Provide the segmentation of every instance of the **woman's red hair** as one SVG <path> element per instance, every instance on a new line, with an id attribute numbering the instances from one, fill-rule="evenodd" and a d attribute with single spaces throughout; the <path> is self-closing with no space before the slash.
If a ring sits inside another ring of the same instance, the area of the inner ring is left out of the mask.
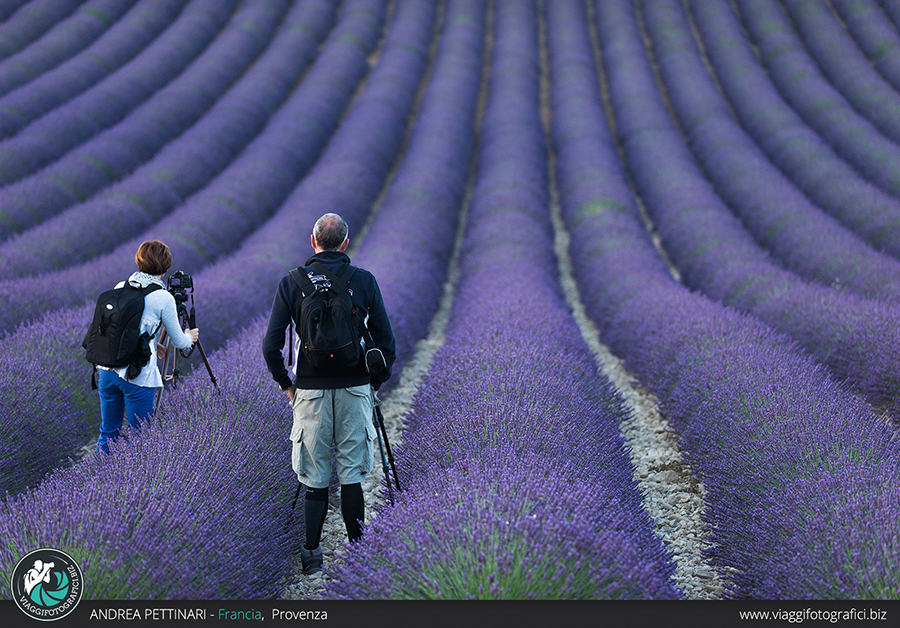
<path id="1" fill-rule="evenodd" d="M 140 271 L 153 275 L 162 275 L 170 268 L 172 261 L 172 256 L 170 251 L 166 244 L 158 240 L 144 241 L 139 247 L 135 257 L 135 261 Z"/>

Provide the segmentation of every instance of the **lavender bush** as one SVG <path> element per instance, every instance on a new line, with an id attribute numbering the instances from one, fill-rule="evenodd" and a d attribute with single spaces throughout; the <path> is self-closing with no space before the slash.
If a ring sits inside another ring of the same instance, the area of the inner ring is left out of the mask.
<path id="1" fill-rule="evenodd" d="M 841 24 L 831 8 L 820 2 L 809 2 L 805 0 L 787 0 L 785 8 L 812 59 L 827 79 L 856 111 L 875 125 L 881 133 L 895 142 L 900 141 L 900 95 L 874 68 Z"/>
<path id="2" fill-rule="evenodd" d="M 879 420 L 859 399 L 827 377 L 792 341 L 753 318 L 713 302 L 673 281 L 645 230 L 605 119 L 583 6 L 575 1 L 548 4 L 552 123 L 563 217 L 571 235 L 570 251 L 582 298 L 604 341 L 658 397 L 692 470 L 705 487 L 706 519 L 712 534 L 707 552 L 720 569 L 730 597 L 776 599 L 895 597 L 899 580 L 891 543 L 898 504 L 893 429 Z M 630 3 L 596 2 L 605 71 L 635 72 L 634 64 L 625 62 L 643 44 L 633 43 L 629 30 L 636 28 Z M 858 552 L 859 547 L 883 549 Z"/>
<path id="3" fill-rule="evenodd" d="M 7 57 L 20 50 L 51 28 L 59 19 L 74 12 L 82 0 L 36 0 L 18 9 L 0 25 L 0 58 Z"/>
<path id="4" fill-rule="evenodd" d="M 89 0 L 68 18 L 61 20 L 41 37 L 23 50 L 4 59 L 0 64 L 0 95 L 6 94 L 13 89 L 34 79 L 41 74 L 55 67 L 60 63 L 72 57 L 90 44 L 120 18 L 135 4 L 135 0 Z"/>
<path id="5" fill-rule="evenodd" d="M 426 64 L 428 43 L 432 35 L 435 7 L 410 1 L 399 5 L 376 67 L 367 84 L 316 166 L 277 213 L 235 253 L 195 275 L 197 316 L 205 349 L 211 351 L 224 342 L 242 322 L 249 322 L 270 306 L 273 287 L 287 267 L 305 262 L 306 254 L 297 260 L 298 242 L 309 241 L 302 236 L 322 213 L 339 210 L 354 231 L 361 225 L 363 216 L 375 198 L 394 156 L 400 149 L 404 124 Z M 63 326 L 48 317 L 22 328 L 0 342 L 0 355 L 15 356 L 24 347 L 47 338 L 48 346 L 41 347 L 44 353 L 63 356 L 71 366 L 66 376 L 77 382 L 88 374 L 78 347 L 91 311 L 90 306 L 76 309 L 71 316 L 82 323 Z M 367 34 L 371 47 L 384 16 L 384 4 L 370 1 L 354 8 L 371 28 L 342 34 L 358 44 L 367 44 L 360 37 Z M 345 184 L 351 174 L 356 184 L 352 187 Z M 97 413 L 89 407 L 85 411 Z"/>
<path id="6" fill-rule="evenodd" d="M 48 99 L 51 108 L 89 87 L 135 56 L 167 26 L 172 22 L 183 8 L 188 0 L 138 0 L 137 4 L 118 21 L 82 51 L 63 61 L 51 69 L 46 67 L 39 77 L 32 73 L 44 63 L 45 55 L 52 54 L 46 47 L 64 44 L 52 31 L 21 52 L 0 62 L 0 92 L 4 95 L 15 90 L 19 94 L 2 102 L 11 103 L 17 99 L 23 104 L 28 102 L 27 94 Z M 10 132 L 5 132 L 2 137 L 7 137 Z"/>
<path id="7" fill-rule="evenodd" d="M 672 568 L 641 507 L 617 425 L 624 411 L 608 383 L 598 381 L 590 354 L 567 310 L 557 280 L 547 203 L 545 146 L 538 108 L 537 17 L 531 5 L 497 4 L 489 100 L 482 127 L 479 169 L 463 251 L 462 277 L 444 344 L 414 403 L 398 464 L 405 486 L 398 509 L 383 508 L 360 542 L 346 551 L 327 584 L 329 598 L 575 598 L 676 597 L 667 579 Z"/>
<path id="8" fill-rule="evenodd" d="M 86 329 L 93 309 L 81 308 L 74 310 L 55 312 L 39 320 L 37 333 L 31 332 L 27 338 L 13 336 L 5 342 L 6 353 L 0 360 L 0 420 L 7 435 L 0 443 L 0 494 L 18 492 L 37 483 L 48 471 L 63 464 L 97 433 L 99 426 L 99 405 L 89 386 L 89 369 L 85 371 L 80 341 L 73 336 L 80 327 Z M 71 329 L 71 337 L 62 340 L 55 334 L 58 329 Z"/>
<path id="9" fill-rule="evenodd" d="M 37 482 L 49 470 L 64 463 L 79 450 L 96 431 L 99 425 L 97 411 L 89 412 L 86 407 L 96 404 L 96 400 L 90 397 L 87 379 L 82 378 L 77 386 L 72 386 L 71 357 L 64 354 L 42 351 L 52 339 L 48 338 L 32 338 L 31 342 L 19 347 L 20 353 L 4 357 L 0 362 L 0 406 L 2 410 L 5 435 L 0 442 L 0 494 L 7 492 L 16 493 Z M 53 317 L 63 326 L 84 326 L 82 313 L 64 312 Z"/>
<path id="10" fill-rule="evenodd" d="M 0 240 L 58 214 L 64 209 L 84 201 L 129 173 L 134 177 L 150 177 L 164 181 L 181 198 L 193 189 L 170 173 L 166 177 L 160 170 L 184 173 L 185 163 L 172 163 L 174 154 L 194 166 L 190 182 L 195 188 L 207 172 L 234 155 L 234 137 L 250 138 L 288 91 L 305 66 L 302 54 L 295 65 L 280 45 L 253 63 L 264 46 L 269 43 L 287 7 L 285 1 L 260 4 L 249 4 L 236 14 L 229 27 L 178 77 L 154 94 L 121 122 L 84 142 L 48 167 L 0 190 Z M 69 213 L 69 222 L 51 223 L 59 234 L 54 238 L 63 244 L 67 234 L 79 240 L 83 235 L 69 232 L 73 224 L 109 224 L 103 215 L 92 215 L 83 207 Z M 119 185 L 106 193 L 150 206 L 145 210 L 152 214 L 153 203 L 140 197 L 148 192 L 146 183 L 138 189 L 133 183 L 131 187 Z M 152 158 L 164 147 L 166 158 L 159 154 L 153 164 L 133 173 L 134 169 Z M 237 135 L 232 129 L 239 114 L 242 133 Z M 91 252 L 90 240 L 86 240 L 85 256 Z M 248 93 L 254 91 L 258 99 L 250 100 Z M 216 143 L 217 138 L 227 138 L 231 141 Z M 42 241 L 48 236 L 36 235 Z M 137 226 L 142 216 L 138 211 Z"/>
<path id="11" fill-rule="evenodd" d="M 253 368 L 261 330 L 241 335 L 226 349 L 210 357 L 219 382 L 215 392 L 207 379 L 186 380 L 179 391 L 167 394 L 154 425 L 111 445 L 112 456 L 89 456 L 72 468 L 59 470 L 34 489 L 0 503 L 0 532 L 5 540 L 0 552 L 0 570 L 7 579 L 18 558 L 37 544 L 57 547 L 75 557 L 84 571 L 86 596 L 101 599 L 254 599 L 277 597 L 292 578 L 291 546 L 297 530 L 288 507 L 295 482 L 289 467 L 289 445 L 273 438 L 272 417 L 286 412 L 283 395 L 270 382 L 263 368 Z M 52 517 L 34 517 L 34 512 L 54 512 Z"/>
<path id="12" fill-rule="evenodd" d="M 661 100 L 634 15 L 610 8 L 609 19 L 599 20 L 600 35 L 610 63 L 603 61 L 610 79 L 610 95 L 617 119 L 617 127 L 633 178 L 670 256 L 681 271 L 688 286 L 701 290 L 711 298 L 752 314 L 793 337 L 840 379 L 849 381 L 874 404 L 885 407 L 898 417 L 900 376 L 890 347 L 900 346 L 896 321 L 899 315 L 895 305 L 864 299 L 845 291 L 808 284 L 780 267 L 760 248 L 722 202 L 702 174 Z"/>
<path id="13" fill-rule="evenodd" d="M 895 259 L 872 250 L 853 233 L 809 202 L 766 157 L 735 121 L 701 59 L 681 5 L 663 0 L 643 3 L 645 20 L 661 76 L 674 111 L 696 157 L 721 198 L 726 201 L 758 243 L 773 253 L 786 268 L 804 277 L 829 285 L 835 284 L 867 297 L 900 303 L 900 263 Z"/>
<path id="14" fill-rule="evenodd" d="M 382 513 L 366 529 L 363 553 L 370 560 L 366 563 L 354 553 L 334 571 L 326 597 L 334 599 L 501 599 L 656 598 L 671 597 L 673 592 L 658 585 L 660 575 L 653 573 L 626 533 L 633 513 L 622 505 L 614 495 L 583 482 L 573 483 L 570 477 L 546 466 L 546 460 L 531 455 L 522 460 L 502 452 L 499 460 L 458 461 L 451 469 L 433 469 L 415 488 L 428 498 L 415 500 L 404 497 L 387 516 Z"/>
<path id="15" fill-rule="evenodd" d="M 741 124 L 770 158 L 810 199 L 857 233 L 876 248 L 900 258 L 900 201 L 864 179 L 850 165 L 835 154 L 833 149 L 814 131 L 807 126 L 800 117 L 783 99 L 758 61 L 732 8 L 722 3 L 710 2 L 691 2 L 690 7 L 719 82 Z"/>
<path id="16" fill-rule="evenodd" d="M 259 361 L 258 349 L 265 323 L 261 320 L 210 358 L 222 392 L 214 394 L 203 373 L 183 387 L 166 394 L 154 426 L 132 445 L 117 444 L 124 455 L 114 456 L 113 471 L 89 459 L 72 470 L 59 470 L 35 491 L 35 499 L 62 502 L 70 520 L 86 521 L 84 536 L 65 535 L 69 550 L 83 562 L 93 595 L 99 598 L 228 598 L 251 599 L 278 595 L 291 576 L 290 549 L 303 525 L 289 517 L 288 509 L 295 480 L 289 470 L 289 449 L 286 438 L 282 446 L 272 447 L 274 417 L 282 416 L 285 436 L 289 426 L 289 412 L 282 396 Z M 451 135 L 430 133 L 442 113 L 455 112 L 472 134 L 471 119 L 463 113 L 473 107 L 478 75 L 478 32 L 472 3 L 459 3 L 459 8 L 451 8 L 441 48 L 404 163 L 409 175 L 398 173 L 387 198 L 407 198 L 422 181 L 411 170 L 423 158 L 436 166 L 462 150 Z M 13 500 L 8 512 L 0 512 L 0 529 L 18 529 L 13 547 L 0 561 L 8 566 L 19 549 L 38 536 L 59 536 L 60 530 L 26 524 L 20 519 L 32 492 Z M 96 486 L 110 472 L 123 479 L 121 493 L 135 498 L 97 512 L 93 488 L 87 488 L 80 498 L 58 500 L 56 493 L 74 485 Z M 368 232 L 373 238 L 390 226 L 389 215 L 403 210 L 398 202 L 386 201 Z M 418 11 L 402 10 L 386 44 L 386 52 L 411 37 L 409 29 L 399 27 Z M 152 566 L 139 583 L 123 582 L 116 574 L 137 558 Z M 218 505 L 202 495 L 223 495 L 237 482 L 249 495 L 245 503 Z M 200 570 L 194 555 L 222 543 L 223 558 Z M 196 519 L 192 529 L 205 531 L 202 535 L 174 536 L 167 531 Z M 414 279 L 424 289 L 431 278 L 394 265 L 394 273 Z M 203 489 L 203 494 L 186 499 L 185 482 Z M 249 560 L 262 563 L 249 574 L 235 567 Z M 151 495 L 143 496 L 137 485 L 153 477 Z M 348 15 L 360 19 L 361 2 L 344 8 Z M 234 535 L 235 518 L 226 514 L 235 507 L 242 534 Z M 123 542 L 130 547 L 111 556 L 107 548 Z M 256 443 L 260 453 L 248 452 L 244 440 Z M 333 41 L 348 41 L 349 28 Z M 384 71 L 376 73 L 384 80 L 392 75 Z M 181 462 L 181 455 L 190 457 L 197 462 Z M 183 473 L 167 465 L 188 467 Z M 139 520 L 129 515 L 134 511 L 143 513 Z M 165 510 L 157 507 L 158 502 L 170 505 Z"/>
<path id="17" fill-rule="evenodd" d="M 369 49 L 360 47 L 351 37 L 373 43 L 371 4 L 347 3 L 340 22 L 318 53 L 315 45 L 333 18 L 333 3 L 320 0 L 299 5 L 288 18 L 290 24 L 304 24 L 304 29 L 287 27 L 273 50 L 288 53 L 296 64 L 316 53 L 316 60 L 304 80 L 273 115 L 263 130 L 231 164 L 208 185 L 188 199 L 170 214 L 143 233 L 116 246 L 112 251 L 89 262 L 39 276 L 0 282 L 0 296 L 8 306 L 0 314 L 0 328 L 9 329 L 46 311 L 65 306 L 79 305 L 100 286 L 112 285 L 133 271 L 133 253 L 144 240 L 159 239 L 169 244 L 176 266 L 193 274 L 219 257 L 236 249 L 240 242 L 276 210 L 319 155 L 338 122 L 354 89 L 367 71 L 366 55 Z M 270 74 L 264 72 L 245 85 L 251 95 L 275 82 Z"/>
<path id="18" fill-rule="evenodd" d="M 408 358 L 415 354 L 415 343 L 427 335 L 430 323 L 439 306 L 454 242 L 474 144 L 475 109 L 479 90 L 484 40 L 484 10 L 475 0 L 456 0 L 448 5 L 440 46 L 403 159 L 360 248 L 353 258 L 353 263 L 371 271 L 377 279 L 395 332 L 397 351 L 393 372 L 399 374 Z M 382 387 L 381 394 L 386 394 L 400 379 L 396 375 Z"/>
<path id="19" fill-rule="evenodd" d="M 877 0 L 880 6 L 889 17 L 890 21 L 892 21 L 895 28 L 900 24 L 900 8 L 893 3 L 887 0 Z"/>
<path id="20" fill-rule="evenodd" d="M 106 68 L 105 78 L 83 92 L 78 87 L 79 81 L 71 76 L 76 67 L 59 68 L 46 76 L 48 80 L 31 83 L 0 98 L 0 137 L 8 137 L 0 143 L 0 184 L 8 184 L 53 161 L 70 149 L 116 122 L 183 71 L 211 42 L 231 16 L 237 0 L 193 0 L 176 19 L 138 55 L 112 73 Z"/>
<path id="21" fill-rule="evenodd" d="M 0 20 L 6 20 L 26 3 L 28 0 L 10 0 L 1 6 L 0 7 Z"/>
<path id="22" fill-rule="evenodd" d="M 886 191 L 896 196 L 900 191 L 900 147 L 894 142 L 884 137 L 873 124 L 856 113 L 843 97 L 822 75 L 815 63 L 811 60 L 780 6 L 767 0 L 748 2 L 737 0 L 743 21 L 759 51 L 760 56 L 773 82 L 787 101 L 835 150 L 840 156 L 850 162 L 867 178 Z"/>
<path id="23" fill-rule="evenodd" d="M 861 48 L 879 74 L 896 89 L 900 89 L 900 36 L 890 23 L 887 17 L 873 0 L 832 0 L 831 3 L 851 34 L 855 43 Z"/>

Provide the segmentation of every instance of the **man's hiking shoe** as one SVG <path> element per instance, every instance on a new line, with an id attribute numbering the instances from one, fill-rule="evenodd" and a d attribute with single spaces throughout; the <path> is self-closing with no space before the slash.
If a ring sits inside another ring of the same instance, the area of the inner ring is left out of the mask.
<path id="1" fill-rule="evenodd" d="M 322 571 L 323 557 L 321 545 L 312 550 L 307 549 L 303 544 L 300 549 L 303 573 L 307 575 L 311 575 Z"/>

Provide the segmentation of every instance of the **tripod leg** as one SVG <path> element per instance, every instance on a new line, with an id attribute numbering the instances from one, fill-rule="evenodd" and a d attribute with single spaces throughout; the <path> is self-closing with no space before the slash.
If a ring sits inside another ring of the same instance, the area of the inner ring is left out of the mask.
<path id="1" fill-rule="evenodd" d="M 390 475 L 388 469 L 387 461 L 386 461 L 384 448 L 382 444 L 381 435 L 378 429 L 377 422 L 374 415 L 373 418 L 373 422 L 376 422 L 376 436 L 378 441 L 382 462 L 383 472 L 387 483 L 389 498 L 391 505 L 394 506 L 393 494 L 391 486 Z"/>
<path id="2" fill-rule="evenodd" d="M 158 392 L 154 406 L 154 413 L 155 415 L 165 389 L 166 376 L 170 354 L 169 347 L 170 349 L 170 338 L 165 338 L 165 353 L 163 359 L 162 377 L 163 381 L 163 386 L 161 386 Z M 161 342 L 166 333 L 166 329 L 163 329 L 160 339 Z"/>
<path id="3" fill-rule="evenodd" d="M 212 384 L 217 388 L 217 380 L 213 373 L 205 352 L 199 339 L 196 344 L 200 352 L 203 361 L 210 377 Z"/>
<path id="4" fill-rule="evenodd" d="M 377 419 L 377 427 L 380 429 L 384 436 L 384 440 L 387 451 L 387 455 L 391 468 L 393 471 L 395 484 L 398 491 L 402 490 L 400 486 L 394 459 L 390 446 L 385 427 L 383 415 L 379 406 L 375 406 L 375 412 Z"/>
<path id="5" fill-rule="evenodd" d="M 178 378 L 180 374 L 178 368 L 178 358 L 177 351 L 173 350 L 172 369 L 172 386 L 173 390 L 177 388 Z"/>

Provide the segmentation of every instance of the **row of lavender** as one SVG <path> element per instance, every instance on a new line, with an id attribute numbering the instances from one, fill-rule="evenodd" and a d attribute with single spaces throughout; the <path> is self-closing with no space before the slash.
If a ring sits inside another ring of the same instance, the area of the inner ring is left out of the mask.
<path id="1" fill-rule="evenodd" d="M 726 202 L 759 244 L 770 251 L 788 269 L 801 276 L 828 285 L 836 284 L 867 297 L 900 303 L 900 263 L 897 259 L 874 251 L 853 233 L 810 202 L 765 155 L 734 119 L 701 58 L 681 4 L 663 1 L 644 3 L 644 16 L 656 60 L 671 106 L 699 164 L 721 198 Z"/>
<path id="2" fill-rule="evenodd" d="M 0 98 L 0 136 L 5 138 L 0 145 L 1 183 L 7 184 L 60 156 L 62 152 L 73 147 L 109 125 L 116 122 L 183 71 L 194 58 L 204 50 L 226 24 L 238 5 L 238 1 L 213 2 L 209 0 L 192 0 L 172 21 L 170 14 L 175 7 L 159 7 L 157 24 L 149 23 L 151 33 L 167 26 L 157 37 L 140 36 L 145 45 L 130 53 L 141 52 L 123 65 L 121 61 L 111 60 L 111 67 L 123 66 L 111 74 L 108 67 L 103 69 L 102 80 L 85 91 L 77 75 L 79 67 L 66 65 L 55 69 L 40 78 Z M 122 53 L 121 46 L 116 46 L 106 54 Z"/>
<path id="3" fill-rule="evenodd" d="M 384 3 L 376 0 L 360 0 L 347 4 L 339 24 L 326 43 L 310 75 L 313 80 L 300 87 L 274 122 L 275 126 L 245 158 L 245 173 L 231 173 L 210 190 L 210 195 L 197 204 L 191 204 L 178 223 L 167 225 L 177 265 L 192 259 L 207 263 L 232 251 L 275 207 L 269 201 L 256 211 L 256 222 L 236 222 L 234 231 L 227 237 L 221 223 L 252 207 L 255 201 L 277 191 L 271 184 L 280 182 L 282 201 L 302 172 L 292 174 L 282 168 L 308 169 L 324 145 L 352 91 L 368 67 L 366 59 L 375 44 L 384 16 Z M 52 311 L 30 325 L 24 326 L 0 342 L 0 360 L 11 366 L 23 361 L 21 367 L 4 369 L 0 399 L 14 411 L 4 415 L 5 427 L 18 438 L 6 441 L 0 457 L 4 489 L 14 491 L 36 482 L 42 475 L 60 463 L 96 432 L 98 405 L 84 385 L 85 369 L 79 345 L 81 330 L 90 315 L 90 305 L 72 309 Z M 208 306 L 205 297 L 216 290 L 234 289 L 233 281 L 267 284 L 267 278 L 239 268 L 249 259 L 267 257 L 250 247 L 243 255 L 232 255 L 239 274 L 216 289 L 216 278 L 196 273 L 198 317 L 202 326 L 205 312 L 218 311 Z M 268 232 L 281 231 L 283 241 L 290 232 L 292 208 L 283 207 Z M 93 277 L 111 284 L 121 279 L 99 265 L 84 270 L 88 284 Z M 121 249 L 113 268 L 128 275 L 134 244 L 130 250 Z M 215 339 L 204 334 L 204 346 L 212 348 L 224 341 L 225 335 Z M 285 163 L 266 174 L 258 171 L 285 159 Z M 355 158 L 364 164 L 366 146 L 361 146 Z M 238 328 L 252 317 L 235 317 L 233 324 Z M 257 313 L 266 308 L 268 297 L 254 305 Z M 189 230 L 191 224 L 205 225 L 205 232 Z M 63 293 L 69 290 L 64 281 L 55 285 Z M 327 27 L 328 19 L 320 23 L 320 36 Z M 219 315 L 228 317 L 229 309 Z"/>
<path id="4" fill-rule="evenodd" d="M 259 54 L 269 44 L 287 9 L 287 2 L 246 3 L 209 47 L 173 80 L 154 93 L 122 121 L 109 128 L 90 129 L 84 114 L 109 100 L 109 95 L 95 92 L 129 89 L 132 81 L 118 75 L 44 117 L 0 145 L 12 161 L 28 163 L 38 171 L 2 188 L 0 196 L 4 225 L 2 240 L 18 232 L 19 236 L 0 247 L 0 274 L 6 277 L 33 274 L 95 255 L 99 245 L 85 234 L 84 225 L 94 229 L 107 223 L 111 198 L 116 206 L 130 205 L 136 230 L 196 189 L 222 168 L 255 134 L 292 87 L 310 54 L 300 52 L 294 65 L 283 46 L 271 45 L 268 54 L 253 64 Z M 39 260 L 16 257 L 49 236 L 62 251 Z M 77 146 L 54 139 L 59 135 L 69 138 L 69 126 L 77 127 L 83 135 L 76 134 Z M 282 39 L 299 26 L 296 21 L 281 28 Z M 130 173 L 126 180 L 112 185 Z M 258 102 L 249 96 L 258 94 Z M 77 251 L 78 257 L 67 261 Z"/>
<path id="5" fill-rule="evenodd" d="M 315 218 L 328 211 L 341 212 L 354 232 L 362 226 L 368 206 L 373 202 L 402 141 L 402 128 L 426 62 L 420 50 L 432 33 L 422 24 L 434 11 L 434 7 L 406 8 L 393 28 L 408 42 L 404 45 L 394 42 L 380 53 L 385 62 L 378 69 L 311 173 L 294 190 L 273 217 L 246 239 L 237 251 L 194 275 L 198 316 L 204 346 L 210 351 L 221 344 L 240 327 L 270 307 L 272 287 L 284 270 L 305 260 L 302 245 Z M 64 435 L 69 423 L 65 415 L 75 411 L 82 416 L 82 440 L 95 429 L 97 409 L 82 387 L 70 385 L 83 379 L 83 360 L 77 347 L 90 311 L 90 306 L 50 314 L 1 342 L 0 357 L 11 362 L 23 355 L 40 355 L 28 365 L 31 372 L 52 363 L 55 377 L 37 378 L 32 387 L 39 392 L 22 397 L 20 381 L 34 377 L 32 372 L 11 373 L 4 387 L 23 410 L 47 397 L 54 398 L 57 385 L 80 396 L 73 410 L 65 405 L 59 415 L 51 415 L 53 430 Z M 371 49 L 373 33 L 372 9 L 364 6 L 346 12 L 362 22 L 361 32 L 346 31 L 334 40 L 348 38 L 351 44 L 363 43 L 362 54 Z M 34 412 L 22 412 L 7 419 L 29 431 L 31 423 L 40 420 Z M 66 454 L 66 450 L 53 447 L 41 462 Z M 48 446 L 33 434 L 29 441 L 46 452 Z M 9 459 L 11 463 L 22 455 L 10 446 Z M 340 54 L 355 54 L 345 48 Z M 17 473 L 14 463 L 8 471 Z M 80 436 L 65 435 L 67 440 Z"/>
<path id="6" fill-rule="evenodd" d="M 753 237 L 788 269 L 802 276 L 827 285 L 837 284 L 863 296 L 900 304 L 900 263 L 894 258 L 875 251 L 849 230 L 813 204 L 771 162 L 734 119 L 725 101 L 703 64 L 681 4 L 663 1 L 644 3 L 644 14 L 654 53 L 670 103 L 704 173 Z"/>
<path id="7" fill-rule="evenodd" d="M 14 54 L 7 56 L 0 61 L 0 96 L 32 80 L 75 56 L 82 50 L 90 45 L 119 20 L 135 4 L 135 0 L 90 0 L 83 4 L 70 16 L 57 22 L 51 29 Z"/>
<path id="8" fill-rule="evenodd" d="M 828 5 L 806 0 L 788 0 L 784 7 L 812 59 L 825 77 L 836 89 L 849 105 L 870 122 L 884 135 L 896 143 L 900 140 L 900 95 L 873 67 Z"/>
<path id="9" fill-rule="evenodd" d="M 295 480 L 289 469 L 289 447 L 286 440 L 278 447 L 278 433 L 289 433 L 289 409 L 283 395 L 260 366 L 259 345 L 266 321 L 260 319 L 210 357 L 220 381 L 218 394 L 200 377 L 165 396 L 157 422 L 131 445 L 116 444 L 113 457 L 87 459 L 71 470 L 60 470 L 39 488 L 8 501 L 0 511 L 0 526 L 13 547 L 2 557 L 2 570 L 9 571 L 16 552 L 41 538 L 59 540 L 85 565 L 88 595 L 100 598 L 254 598 L 278 596 L 292 577 L 291 549 L 301 525 L 288 508 Z M 382 285 L 407 289 L 422 296 L 422 317 L 428 320 L 441 296 L 430 291 L 430 283 L 442 284 L 465 184 L 464 172 L 471 152 L 483 30 L 480 2 L 456 0 L 448 6 L 440 47 L 404 159 L 367 233 L 359 259 L 378 274 Z M 426 63 L 425 53 L 433 12 L 418 2 L 401 2 L 379 64 L 349 118 L 343 146 L 368 125 L 391 124 L 399 113 L 389 106 L 374 116 L 378 99 L 396 91 L 404 68 L 407 76 L 401 91 L 408 94 Z M 391 247 L 399 224 L 432 244 L 431 253 L 398 259 Z M 339 187 L 324 188 L 342 172 L 339 149 L 330 150 L 308 180 L 316 179 L 323 195 L 340 195 Z M 396 328 L 401 346 L 412 347 L 423 330 L 411 325 Z M 60 518 L 38 522 L 27 515 L 36 506 L 63 513 Z M 409 197 L 426 200 L 434 212 L 410 211 Z M 371 197 L 355 207 L 361 213 L 371 204 Z M 301 208 L 295 208 L 296 218 L 311 219 Z M 446 178 L 429 176 L 436 171 L 454 175 Z M 117 577 L 119 573 L 144 575 L 130 579 Z M 359 168 L 366 161 L 358 154 Z"/>
<path id="10" fill-rule="evenodd" d="M 44 250 L 36 251 L 42 259 L 65 259 L 65 253 L 77 247 L 65 269 L 25 278 L 0 281 L 0 293 L 12 307 L 0 316 L 0 324 L 9 329 L 40 312 L 84 302 L 84 295 L 122 275 L 130 256 L 126 253 L 145 239 L 158 238 L 174 244 L 179 263 L 194 271 L 218 255 L 227 252 L 274 211 L 319 154 L 366 67 L 358 53 L 340 55 L 329 51 L 349 47 L 350 43 L 333 43 L 321 51 L 317 48 L 333 20 L 334 4 L 307 0 L 293 9 L 268 49 L 237 84 L 195 126 L 167 146 L 156 158 L 107 191 L 33 230 L 30 236 L 12 240 L 1 250 L 20 249 L 37 235 L 55 251 L 55 256 Z M 314 57 L 317 63 L 300 82 L 301 72 Z M 125 132 L 131 136 L 144 128 L 131 126 Z M 79 258 L 91 259 L 83 264 L 73 264 Z"/>
<path id="11" fill-rule="evenodd" d="M 750 317 L 713 302 L 673 281 L 647 234 L 616 151 L 616 141 L 606 125 L 583 4 L 574 0 L 547 4 L 550 35 L 553 133 L 563 217 L 572 237 L 570 253 L 586 309 L 600 329 L 602 338 L 659 398 L 690 465 L 706 490 L 709 559 L 719 568 L 730 596 L 772 599 L 895 597 L 899 580 L 897 548 L 892 544 L 900 498 L 894 430 L 879 420 L 865 404 L 827 376 L 794 342 Z M 623 86 L 640 79 L 646 91 L 628 101 L 637 110 L 654 88 L 637 59 L 644 54 L 632 3 L 603 1 L 595 4 L 597 27 L 620 137 L 630 138 Z"/>
<path id="12" fill-rule="evenodd" d="M 680 270 L 686 284 L 716 300 L 753 315 L 794 338 L 841 380 L 847 379 L 871 402 L 900 416 L 900 371 L 893 356 L 893 348 L 900 345 L 900 332 L 894 323 L 898 318 L 897 304 L 866 299 L 847 291 L 806 282 L 780 266 L 765 249 L 760 247 L 721 199 L 700 170 L 693 155 L 666 109 L 652 70 L 635 17 L 616 13 L 600 32 L 604 48 L 614 46 L 617 62 L 606 64 L 611 84 L 610 93 L 627 164 L 669 256 Z"/>
<path id="13" fill-rule="evenodd" d="M 52 27 L 61 16 L 68 15 L 75 11 L 81 0 L 39 0 L 31 5 L 22 7 L 24 0 L 13 0 L 5 4 L 0 13 L 4 21 L 0 26 L 0 57 L 5 57 L 21 49 L 34 39 Z"/>
<path id="14" fill-rule="evenodd" d="M 757 59 L 733 9 L 724 3 L 691 1 L 690 8 L 719 84 L 741 124 L 774 164 L 778 166 L 809 199 L 849 227 L 877 249 L 883 250 L 896 257 L 900 256 L 900 201 L 864 178 L 849 164 L 814 130 L 810 128 L 779 92 L 766 71 Z"/>
<path id="15" fill-rule="evenodd" d="M 873 123 L 859 115 L 835 87 L 826 79 L 810 56 L 781 6 L 772 0 L 738 0 L 742 22 L 759 51 L 760 58 L 774 83 L 787 101 L 838 153 L 874 183 L 893 195 L 900 195 L 900 146 L 883 135 Z"/>
<path id="16" fill-rule="evenodd" d="M 870 60 L 871 65 L 896 89 L 900 91 L 900 35 L 874 1 L 846 0 L 832 0 L 832 5 L 837 11 L 856 43 Z"/>
<path id="17" fill-rule="evenodd" d="M 554 598 L 677 598 L 669 579 L 673 568 L 641 505 L 618 426 L 625 412 L 610 384 L 598 378 L 590 352 L 568 310 L 559 285 L 548 206 L 546 146 L 539 112 L 537 15 L 531 3 L 497 3 L 488 100 L 481 129 L 478 169 L 461 255 L 461 277 L 443 345 L 421 387 L 408 417 L 398 464 L 405 489 L 394 508 L 383 508 L 358 545 L 348 549 L 327 585 L 327 596 L 334 598 L 493 599 Z"/>

